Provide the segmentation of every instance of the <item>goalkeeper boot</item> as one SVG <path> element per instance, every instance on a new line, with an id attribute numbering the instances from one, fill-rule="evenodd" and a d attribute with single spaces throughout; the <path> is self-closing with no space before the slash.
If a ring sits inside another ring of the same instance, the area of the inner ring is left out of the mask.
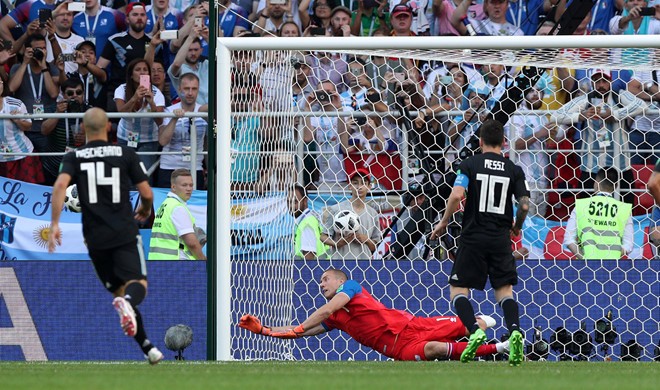
<path id="1" fill-rule="evenodd" d="M 149 350 L 147 355 L 145 356 L 148 361 L 150 365 L 155 365 L 157 364 L 164 359 L 164 354 L 160 351 L 155 347 L 154 347 Z"/>
<path id="2" fill-rule="evenodd" d="M 470 336 L 469 341 L 467 346 L 461 355 L 460 360 L 462 363 L 466 363 L 470 361 L 474 360 L 478 347 L 484 344 L 487 338 L 485 333 L 482 329 L 478 329 Z"/>
<path id="3" fill-rule="evenodd" d="M 135 313 L 131 305 L 122 297 L 116 297 L 113 301 L 113 305 L 115 309 L 119 315 L 120 319 L 120 324 L 125 334 L 130 337 L 134 337 L 137 332 L 137 323 Z"/>
<path id="4" fill-rule="evenodd" d="M 523 359 L 523 337 L 519 330 L 514 330 L 511 334 L 509 341 L 510 345 L 509 358 L 509 366 L 516 366 L 520 365 Z"/>

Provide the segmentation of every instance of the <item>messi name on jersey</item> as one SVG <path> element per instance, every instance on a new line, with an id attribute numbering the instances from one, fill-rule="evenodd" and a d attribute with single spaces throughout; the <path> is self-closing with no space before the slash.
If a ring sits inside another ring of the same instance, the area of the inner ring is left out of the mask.
<path id="1" fill-rule="evenodd" d="M 505 170 L 504 161 L 499 161 L 487 159 L 485 159 L 484 162 L 484 167 L 488 169 L 493 170 L 503 171 Z"/>
<path id="2" fill-rule="evenodd" d="M 101 146 L 99 147 L 76 150 L 76 157 L 86 159 L 104 157 L 122 157 L 122 148 L 119 146 Z"/>

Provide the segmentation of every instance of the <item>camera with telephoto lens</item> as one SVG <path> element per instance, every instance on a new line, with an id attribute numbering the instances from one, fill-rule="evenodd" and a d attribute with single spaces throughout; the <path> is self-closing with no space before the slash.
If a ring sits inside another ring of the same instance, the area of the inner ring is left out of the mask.
<path id="1" fill-rule="evenodd" d="M 596 342 L 599 343 L 614 344 L 618 335 L 616 331 L 616 327 L 613 326 L 612 321 L 612 314 L 611 309 L 607 314 L 605 318 L 596 321 L 595 338 Z"/>
<path id="2" fill-rule="evenodd" d="M 33 56 L 37 61 L 41 61 L 43 60 L 45 55 L 44 52 L 40 49 L 37 48 L 33 50 Z"/>
<path id="3" fill-rule="evenodd" d="M 537 361 L 542 360 L 546 360 L 549 354 L 549 346 L 548 342 L 544 339 L 542 337 L 541 327 L 537 325 L 534 329 L 533 343 L 526 346 L 526 355 L 528 360 Z"/>
<path id="4" fill-rule="evenodd" d="M 573 333 L 572 353 L 578 356 L 582 360 L 586 360 L 592 353 L 594 349 L 591 336 L 587 333 L 586 326 L 586 322 L 581 322 L 581 328 Z"/>
<path id="5" fill-rule="evenodd" d="M 620 355 L 622 361 L 639 361 L 643 350 L 642 346 L 633 339 L 629 339 L 627 343 L 621 344 L 620 349 Z"/>

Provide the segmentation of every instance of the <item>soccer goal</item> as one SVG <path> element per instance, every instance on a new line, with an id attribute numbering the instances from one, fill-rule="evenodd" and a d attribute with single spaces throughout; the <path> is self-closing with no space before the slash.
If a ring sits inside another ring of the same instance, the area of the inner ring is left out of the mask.
<path id="1" fill-rule="evenodd" d="M 219 360 L 381 360 L 385 358 L 336 331 L 311 338 L 284 341 L 255 335 L 236 327 L 244 313 L 256 314 L 265 325 L 278 326 L 302 322 L 325 302 L 317 281 L 326 268 L 341 268 L 386 305 L 420 316 L 451 315 L 447 280 L 460 231 L 460 215 L 440 242 L 427 239 L 440 214 L 458 162 L 478 151 L 477 128 L 490 116 L 505 123 L 505 154 L 523 168 L 530 186 L 532 207 L 521 236 L 512 239 L 512 248 L 518 260 L 520 283 L 515 287 L 529 359 L 568 360 L 651 360 L 659 358 L 660 264 L 650 239 L 656 229 L 650 218 L 654 202 L 645 185 L 660 154 L 658 77 L 660 68 L 660 41 L 654 36 L 620 36 L 428 37 L 400 38 L 220 38 L 217 42 L 217 222 L 215 240 L 218 288 L 215 292 L 216 355 Z M 576 198 L 594 192 L 593 178 L 600 167 L 612 167 L 620 174 L 613 195 L 632 204 L 633 236 L 621 260 L 576 260 L 563 244 L 566 226 Z M 334 218 L 357 200 L 358 228 L 366 239 L 360 248 L 330 248 L 317 260 L 298 259 L 294 245 L 295 220 L 288 197 L 294 183 L 307 188 L 307 208 L 318 216 L 324 233 L 338 241 L 351 230 Z M 500 309 L 493 304 L 492 290 L 472 294 L 478 312 L 493 316 L 499 322 L 487 335 L 498 340 L 506 337 Z M 579 112 L 591 110 L 586 121 Z"/>

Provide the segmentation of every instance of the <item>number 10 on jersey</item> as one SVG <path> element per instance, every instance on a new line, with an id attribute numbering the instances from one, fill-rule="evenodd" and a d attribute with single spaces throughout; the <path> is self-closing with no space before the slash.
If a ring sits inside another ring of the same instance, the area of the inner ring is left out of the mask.
<path id="1" fill-rule="evenodd" d="M 510 181 L 509 177 L 484 174 L 477 174 L 476 179 L 481 182 L 481 186 L 479 198 L 479 212 L 485 212 L 499 214 L 503 215 L 505 213 L 506 201 L 506 196 L 508 192 L 508 188 Z M 498 204 L 495 206 L 495 197 L 497 184 L 501 185 L 500 195 Z"/>

